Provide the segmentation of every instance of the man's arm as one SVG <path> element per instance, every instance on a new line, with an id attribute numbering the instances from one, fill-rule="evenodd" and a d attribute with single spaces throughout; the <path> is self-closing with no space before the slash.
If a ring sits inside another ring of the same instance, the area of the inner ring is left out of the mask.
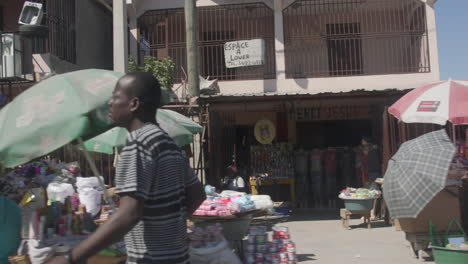
<path id="1" fill-rule="evenodd" d="M 71 253 L 72 263 L 84 263 L 89 258 L 113 243 L 118 241 L 136 225 L 142 217 L 144 205 L 144 201 L 130 196 L 122 196 L 120 200 L 120 205 L 118 210 L 113 214 L 111 216 L 106 223 L 101 226 L 87 239 L 74 248 Z M 53 259 L 50 263 L 67 263 L 67 261 L 62 257 Z"/>
<path id="2" fill-rule="evenodd" d="M 191 216 L 199 207 L 206 198 L 206 195 L 204 191 L 203 185 L 197 179 L 197 182 L 191 185 L 186 188 L 187 209 L 188 216 Z"/>

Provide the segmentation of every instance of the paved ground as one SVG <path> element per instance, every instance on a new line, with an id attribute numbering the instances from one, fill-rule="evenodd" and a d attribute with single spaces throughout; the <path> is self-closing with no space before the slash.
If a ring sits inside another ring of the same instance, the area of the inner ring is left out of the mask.
<path id="1" fill-rule="evenodd" d="M 434 264 L 430 261 L 422 262 L 411 256 L 409 246 L 404 237 L 404 233 L 395 231 L 394 227 L 384 227 L 382 222 L 377 222 L 373 223 L 373 228 L 369 230 L 363 226 L 358 225 L 363 222 L 359 219 L 350 220 L 351 230 L 344 230 L 338 217 L 338 211 L 309 211 L 307 212 L 301 212 L 287 219 L 276 220 L 275 223 L 288 226 L 293 240 L 296 244 L 300 263 L 321 264 L 422 264 Z"/>

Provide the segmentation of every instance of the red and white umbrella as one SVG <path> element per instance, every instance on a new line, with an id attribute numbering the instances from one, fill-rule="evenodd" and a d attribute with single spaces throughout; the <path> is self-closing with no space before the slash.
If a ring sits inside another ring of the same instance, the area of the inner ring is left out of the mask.
<path id="1" fill-rule="evenodd" d="M 450 80 L 448 81 L 443 81 L 427 85 L 413 90 L 401 98 L 388 109 L 390 113 L 400 120 L 406 123 L 428 123 L 445 125 L 448 120 L 454 125 L 468 124 L 468 81 Z"/>

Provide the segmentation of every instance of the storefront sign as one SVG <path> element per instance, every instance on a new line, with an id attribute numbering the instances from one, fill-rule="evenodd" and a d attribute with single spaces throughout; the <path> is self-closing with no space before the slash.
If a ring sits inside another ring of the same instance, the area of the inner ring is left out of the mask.
<path id="1" fill-rule="evenodd" d="M 276 135 L 276 130 L 275 126 L 272 121 L 265 119 L 264 119 L 257 121 L 257 122 L 254 129 L 255 129 L 254 133 L 255 137 L 259 143 L 264 144 L 271 144 L 274 139 L 275 139 Z"/>
<path id="2" fill-rule="evenodd" d="M 333 120 L 343 120 L 364 119 L 369 118 L 369 109 L 367 106 L 345 105 L 338 106 L 328 106 L 306 107 L 297 107 L 291 110 L 289 114 L 289 119 L 297 121 L 310 121 Z"/>
<path id="3" fill-rule="evenodd" d="M 225 57 L 225 63 L 227 68 L 232 68 L 249 66 L 264 65 L 265 49 L 265 44 L 263 39 L 255 39 L 253 40 L 248 40 L 229 42 L 225 43 L 224 47 Z"/>

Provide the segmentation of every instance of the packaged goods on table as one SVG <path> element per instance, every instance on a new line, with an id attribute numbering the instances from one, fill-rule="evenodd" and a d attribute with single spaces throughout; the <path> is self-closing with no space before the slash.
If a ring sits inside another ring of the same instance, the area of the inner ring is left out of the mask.
<path id="1" fill-rule="evenodd" d="M 258 197 L 251 195 L 246 194 L 232 191 L 225 191 L 220 194 L 214 192 L 214 188 L 210 186 L 206 186 L 205 190 L 207 194 L 207 198 L 195 212 L 194 215 L 199 216 L 229 216 L 238 213 L 257 209 L 260 210 L 265 210 L 273 208 L 273 203 L 269 196 L 263 195 Z"/>
<path id="2" fill-rule="evenodd" d="M 62 255 L 82 241 L 97 228 L 93 218 L 101 211 L 102 191 L 96 183 L 97 177 L 81 178 L 80 170 L 76 163 L 58 164 L 51 162 L 41 161 L 27 164 L 11 172 L 6 176 L 17 186 L 22 198 L 19 204 L 22 212 L 22 232 L 23 242 L 19 252 L 20 256 L 28 256 L 32 263 L 42 263 L 55 255 Z M 119 256 L 125 254 L 125 245 L 118 243 L 98 254 L 106 256 Z"/>

